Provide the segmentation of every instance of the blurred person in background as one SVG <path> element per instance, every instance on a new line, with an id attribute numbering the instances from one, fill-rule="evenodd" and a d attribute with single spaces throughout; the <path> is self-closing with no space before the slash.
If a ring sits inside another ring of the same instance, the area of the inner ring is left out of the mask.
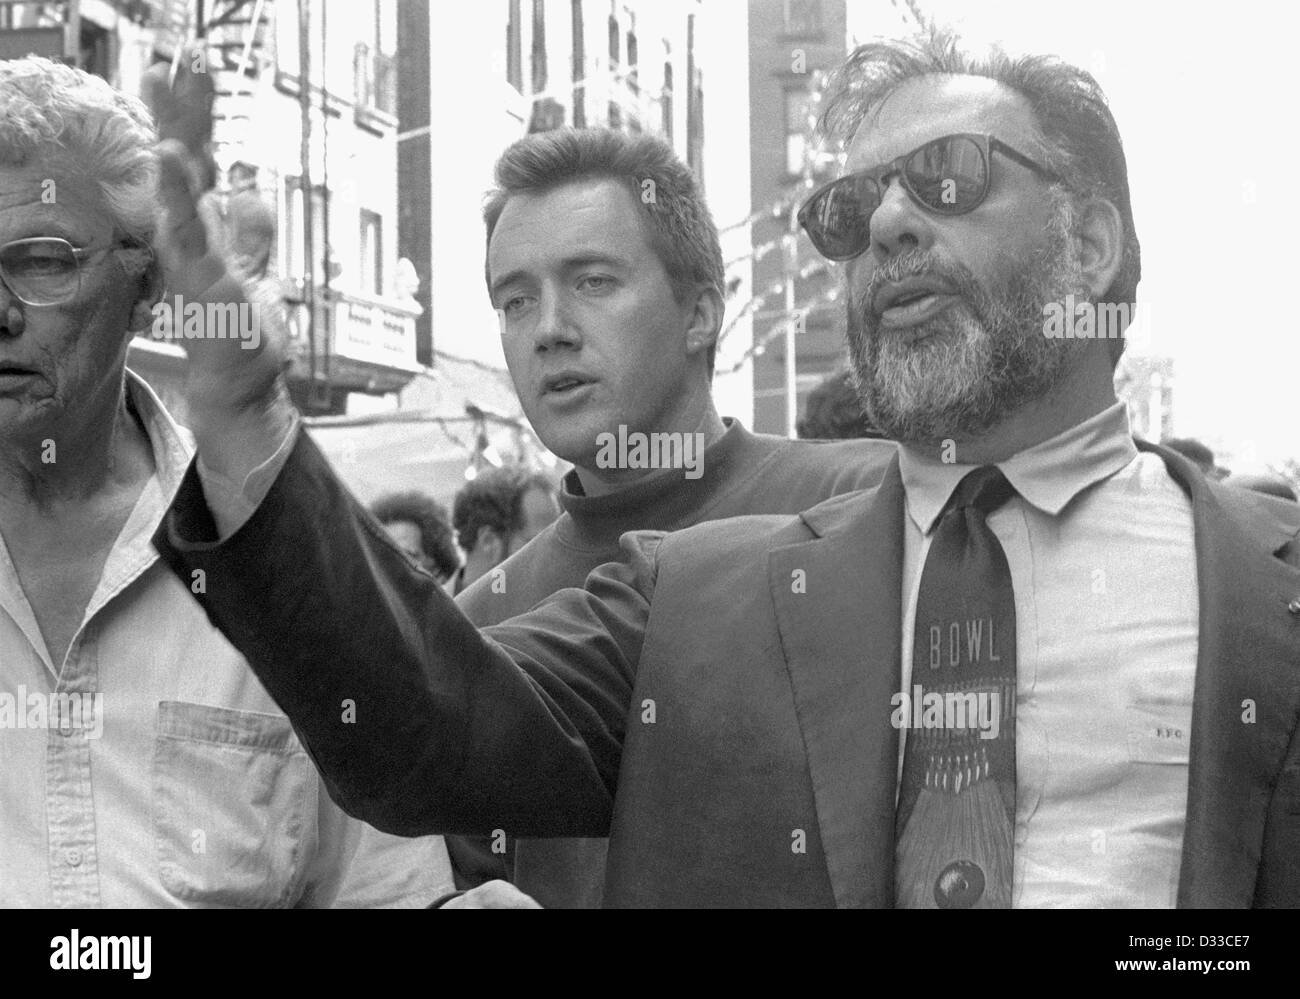
<path id="1" fill-rule="evenodd" d="M 276 277 L 271 268 L 271 260 L 277 229 L 275 213 L 250 182 L 232 194 L 227 203 L 225 218 L 227 267 L 241 281 L 250 302 L 257 305 L 262 322 L 262 335 L 272 338 L 277 352 L 289 362 L 290 339 L 285 282 Z"/>
<path id="2" fill-rule="evenodd" d="M 853 383 L 852 374 L 846 370 L 830 374 L 808 394 L 803 417 L 798 420 L 797 432 L 800 439 L 847 439 L 882 436 L 870 426 L 862 408 L 859 394 Z"/>
<path id="3" fill-rule="evenodd" d="M 461 567 L 461 557 L 456 545 L 450 520 L 444 507 L 428 496 L 418 491 L 407 491 L 383 496 L 371 505 L 371 512 L 388 533 L 416 562 L 431 573 L 444 586 L 456 576 Z"/>
<path id="4" fill-rule="evenodd" d="M 465 564 L 457 577 L 454 592 L 459 593 L 524 546 L 555 520 L 559 514 L 555 486 L 544 476 L 513 465 L 483 470 L 459 491 L 454 499 L 452 521 L 460 546 L 466 554 Z"/>
<path id="5" fill-rule="evenodd" d="M 256 190 L 258 169 L 255 165 L 242 161 L 236 161 L 227 172 L 227 182 L 232 195 L 249 190 Z"/>

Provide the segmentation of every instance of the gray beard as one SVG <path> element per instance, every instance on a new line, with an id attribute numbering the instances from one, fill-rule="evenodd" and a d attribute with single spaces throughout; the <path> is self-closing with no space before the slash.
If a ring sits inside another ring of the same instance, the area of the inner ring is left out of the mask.
<path id="1" fill-rule="evenodd" d="M 975 438 L 1058 385 L 1085 341 L 1047 338 L 1044 334 L 1044 304 L 1063 301 L 1069 293 L 1079 302 L 1089 297 L 1082 284 L 1079 262 L 1068 234 L 1073 222 L 1068 202 L 1060 201 L 1049 225 L 1044 250 L 1025 271 L 1014 274 L 1002 287 L 986 292 L 964 266 L 941 265 L 920 251 L 901 254 L 879 267 L 861 297 L 848 296 L 848 329 L 849 360 L 864 410 L 874 425 L 890 438 L 908 444 L 938 447 L 946 440 L 960 441 Z M 869 308 L 871 297 L 881 284 L 924 273 L 939 275 L 956 290 L 961 300 L 905 337 L 879 328 L 879 319 Z M 926 338 L 905 342 L 927 332 Z"/>

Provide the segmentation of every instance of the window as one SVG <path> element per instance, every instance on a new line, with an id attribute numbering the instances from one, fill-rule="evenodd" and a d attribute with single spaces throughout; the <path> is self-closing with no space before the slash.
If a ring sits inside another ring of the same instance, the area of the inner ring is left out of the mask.
<path id="1" fill-rule="evenodd" d="M 704 168 L 704 94 L 702 69 L 696 68 L 695 75 L 694 98 L 695 112 L 692 120 L 694 124 L 688 144 L 688 164 L 700 180 L 703 188 Z"/>
<path id="2" fill-rule="evenodd" d="M 687 163 L 703 184 L 704 108 L 703 75 L 695 57 L 696 17 L 691 13 L 687 18 L 686 67 L 687 103 Z"/>
<path id="3" fill-rule="evenodd" d="M 392 57 L 373 50 L 365 42 L 356 44 L 354 56 L 355 90 L 356 104 L 362 109 L 377 110 L 390 115 L 396 115 L 396 66 Z"/>
<path id="4" fill-rule="evenodd" d="M 608 37 L 610 72 L 610 88 L 617 88 L 617 76 L 620 63 L 620 42 L 621 36 L 617 18 L 612 13 L 608 20 Z M 611 128 L 620 128 L 622 123 L 622 109 L 617 99 L 610 99 L 608 106 L 608 121 Z"/>
<path id="5" fill-rule="evenodd" d="M 792 175 L 803 174 L 808 148 L 808 119 L 810 104 L 810 98 L 807 89 L 801 85 L 789 87 L 784 91 L 786 150 L 786 173 Z"/>
<path id="6" fill-rule="evenodd" d="M 527 133 L 532 134 L 561 128 L 565 125 L 563 107 L 554 97 L 542 97 L 534 100 Z"/>
<path id="7" fill-rule="evenodd" d="M 300 52 L 299 5 L 295 3 L 283 3 L 273 5 L 275 24 L 276 48 L 276 64 L 280 72 L 295 79 L 300 76 Z M 310 75 L 312 86 L 322 87 L 322 71 L 323 61 L 320 0 L 311 0 L 307 4 Z"/>
<path id="8" fill-rule="evenodd" d="M 358 107 L 365 110 L 376 110 L 389 115 L 397 115 L 397 78 L 394 54 L 396 46 L 396 6 L 384 0 L 375 0 L 372 26 L 365 40 L 357 43 L 354 52 L 355 100 Z"/>
<path id="9" fill-rule="evenodd" d="M 579 128 L 586 127 L 585 86 L 586 69 L 585 64 L 585 48 L 583 0 L 571 0 L 571 9 L 573 48 L 572 65 L 573 100 L 573 126 Z"/>
<path id="10" fill-rule="evenodd" d="M 634 30 L 627 33 L 626 46 L 628 67 L 627 80 L 629 88 L 634 94 L 639 92 L 638 75 L 638 41 Z"/>
<path id="11" fill-rule="evenodd" d="M 360 213 L 360 286 L 362 291 L 378 296 L 383 294 L 382 243 L 382 220 L 379 214 L 363 209 Z"/>
<path id="12" fill-rule="evenodd" d="M 663 69 L 663 89 L 661 97 L 661 131 L 666 140 L 671 144 L 673 137 L 673 68 L 670 57 L 670 53 L 666 51 Z"/>
<path id="13" fill-rule="evenodd" d="M 87 72 L 111 81 L 115 70 L 114 48 L 115 38 L 104 28 L 88 20 L 82 19 L 80 27 L 79 66 Z"/>
<path id="14" fill-rule="evenodd" d="M 545 92 L 548 80 L 547 59 L 545 31 L 545 0 L 533 0 L 532 11 L 532 41 L 531 50 L 532 72 L 532 94 Z"/>
<path id="15" fill-rule="evenodd" d="M 287 177 L 285 183 L 285 275 L 300 282 L 305 279 L 305 234 L 302 183 L 300 177 Z M 313 240 L 314 282 L 317 286 L 323 283 L 325 258 L 325 214 L 327 210 L 327 201 L 324 189 L 316 185 L 312 193 L 312 228 Z"/>
<path id="16" fill-rule="evenodd" d="M 637 37 L 634 30 L 628 30 L 626 37 L 626 54 L 628 66 L 626 76 L 626 88 L 630 98 L 631 107 L 628 116 L 628 130 L 633 133 L 640 133 L 642 129 L 641 117 L 642 111 L 638 73 L 638 46 Z"/>
<path id="17" fill-rule="evenodd" d="M 783 0 L 784 30 L 788 36 L 818 36 L 823 33 L 822 20 L 822 9 L 820 0 Z"/>
<path id="18" fill-rule="evenodd" d="M 509 16 L 506 33 L 507 80 L 514 88 L 522 93 L 523 86 L 521 24 L 521 0 L 509 0 Z"/>

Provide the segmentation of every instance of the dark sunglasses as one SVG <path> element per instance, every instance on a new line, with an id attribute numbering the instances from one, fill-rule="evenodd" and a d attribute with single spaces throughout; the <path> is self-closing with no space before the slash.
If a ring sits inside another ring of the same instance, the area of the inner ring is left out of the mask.
<path id="1" fill-rule="evenodd" d="M 887 178 L 896 174 L 907 192 L 921 208 L 942 216 L 962 215 L 976 209 L 987 196 L 991 179 L 991 153 L 995 150 L 1046 179 L 1057 182 L 1059 176 L 989 134 L 955 134 L 934 139 L 918 148 L 883 165 L 841 177 L 817 190 L 801 207 L 797 218 L 819 252 L 828 259 L 839 261 L 850 260 L 866 251 L 870 244 L 870 219 L 883 200 Z"/>

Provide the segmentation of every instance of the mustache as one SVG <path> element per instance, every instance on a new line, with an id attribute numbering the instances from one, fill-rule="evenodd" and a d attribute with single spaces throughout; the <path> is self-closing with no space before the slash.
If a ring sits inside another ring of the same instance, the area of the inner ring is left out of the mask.
<path id="1" fill-rule="evenodd" d="M 978 303 L 983 301 L 984 296 L 973 274 L 963 265 L 944 262 L 931 253 L 920 250 L 908 250 L 887 260 L 875 269 L 860 295 L 850 297 L 850 305 L 857 316 L 866 319 L 873 317 L 872 304 L 878 291 L 884 286 L 908 278 L 934 276 L 953 288 L 956 293 L 970 302 Z"/>

